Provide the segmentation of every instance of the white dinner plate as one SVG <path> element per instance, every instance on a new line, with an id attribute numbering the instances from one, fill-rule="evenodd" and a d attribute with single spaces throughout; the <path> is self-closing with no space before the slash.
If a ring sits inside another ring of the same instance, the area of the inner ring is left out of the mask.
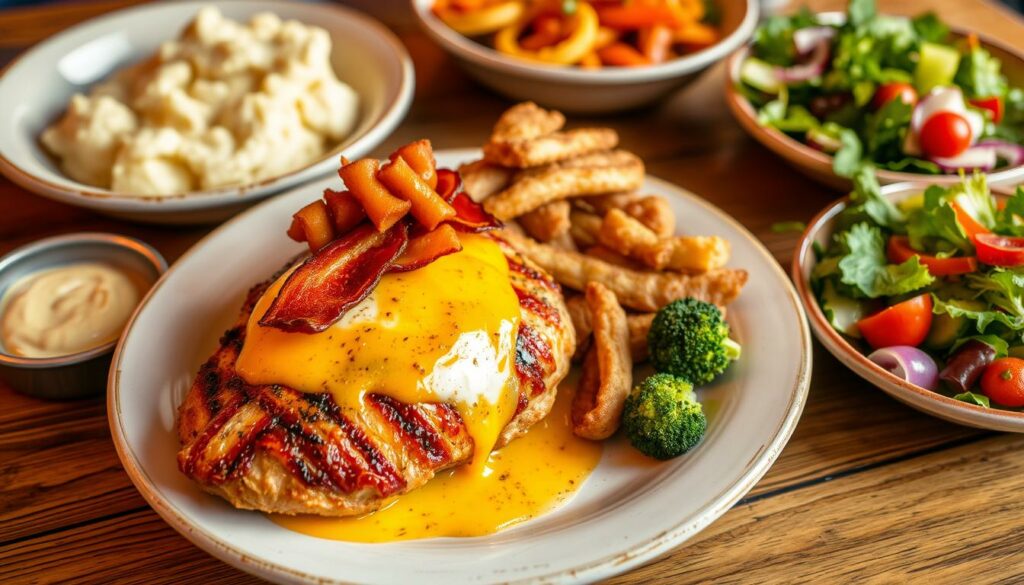
<path id="1" fill-rule="evenodd" d="M 247 289 L 277 270 L 304 247 L 284 235 L 294 211 L 329 187 L 339 187 L 337 178 L 312 183 L 257 206 L 215 230 L 177 261 L 146 297 L 130 323 L 113 359 L 108 386 L 108 412 L 113 437 L 126 471 L 147 501 L 170 525 L 207 552 L 248 572 L 276 581 L 330 583 L 398 583 L 583 582 L 608 577 L 645 563 L 686 541 L 725 512 L 763 476 L 789 439 L 804 405 L 811 368 L 810 337 L 803 311 L 790 281 L 767 250 L 740 224 L 698 197 L 662 181 L 649 177 L 644 191 L 667 196 L 687 233 L 722 235 L 733 243 L 732 265 L 749 270 L 750 279 L 740 298 L 729 307 L 728 317 L 735 335 L 744 347 L 743 357 L 718 381 L 700 392 L 710 419 L 706 440 L 689 454 L 665 463 L 649 463 L 630 453 L 629 443 L 620 436 L 607 443 L 599 465 L 572 500 L 557 510 L 494 535 L 470 538 L 442 538 L 381 544 L 361 544 L 319 539 L 283 529 L 259 513 L 237 510 L 219 498 L 204 493 L 176 469 L 175 414 L 200 364 L 211 354 L 221 333 L 234 321 Z M 452 168 L 479 155 L 475 149 L 438 153 L 439 164 Z"/>

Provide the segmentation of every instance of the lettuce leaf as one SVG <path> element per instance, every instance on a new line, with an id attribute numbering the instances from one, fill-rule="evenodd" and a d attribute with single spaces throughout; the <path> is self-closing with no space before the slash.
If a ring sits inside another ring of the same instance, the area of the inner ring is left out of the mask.
<path id="1" fill-rule="evenodd" d="M 917 250 L 926 250 L 942 253 L 949 253 L 959 250 L 968 253 L 973 252 L 973 247 L 965 231 L 956 218 L 956 214 L 950 203 L 947 189 L 934 185 L 925 190 L 923 206 L 911 214 L 907 226 L 907 233 L 912 247 Z"/>
<path id="2" fill-rule="evenodd" d="M 972 392 L 964 392 L 953 396 L 954 399 L 960 401 L 988 408 L 990 407 L 990 401 L 988 397 L 984 395 Z"/>
<path id="3" fill-rule="evenodd" d="M 865 223 L 859 223 L 837 236 L 837 242 L 845 252 L 838 263 L 840 282 L 851 287 L 856 294 L 869 298 L 900 295 L 921 289 L 931 284 L 934 279 L 916 256 L 899 265 L 889 264 L 886 258 L 884 240 L 880 229 Z"/>
<path id="4" fill-rule="evenodd" d="M 998 310 L 974 310 L 950 304 L 934 296 L 933 301 L 933 313 L 938 314 L 947 314 L 953 317 L 962 317 L 974 322 L 976 330 L 983 335 L 991 324 L 996 323 L 1004 326 L 1014 331 L 1018 331 L 1024 328 L 1024 318 L 1013 316 Z"/>
<path id="5" fill-rule="evenodd" d="M 954 78 L 954 82 L 965 90 L 967 97 L 979 98 L 1005 95 L 1008 88 L 1007 80 L 1001 73 L 1001 62 L 983 47 L 979 45 L 971 49 L 966 58 L 961 59 L 958 69 Z"/>

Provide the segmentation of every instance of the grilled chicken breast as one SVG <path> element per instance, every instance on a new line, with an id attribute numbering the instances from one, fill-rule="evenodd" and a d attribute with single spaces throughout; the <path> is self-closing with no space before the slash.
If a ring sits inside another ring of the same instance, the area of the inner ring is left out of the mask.
<path id="1" fill-rule="evenodd" d="M 219 348 L 202 367 L 178 412 L 178 433 L 182 447 L 178 455 L 179 469 L 209 492 L 222 496 L 237 507 L 275 513 L 341 516 L 362 514 L 377 509 L 387 498 L 418 488 L 441 470 L 470 461 L 474 444 L 457 409 L 445 403 L 405 404 L 380 394 L 370 394 L 360 410 L 340 408 L 329 394 L 304 393 L 278 385 L 249 385 L 236 373 L 235 364 L 245 340 L 246 325 L 255 304 L 273 279 L 250 290 L 236 324 L 223 335 Z M 553 280 L 503 242 L 498 240 L 508 260 L 511 283 L 520 301 L 521 321 L 516 344 L 515 379 L 519 394 L 519 408 L 498 439 L 499 447 L 519 436 L 547 414 L 553 404 L 557 385 L 567 373 L 576 340 L 559 287 Z"/>

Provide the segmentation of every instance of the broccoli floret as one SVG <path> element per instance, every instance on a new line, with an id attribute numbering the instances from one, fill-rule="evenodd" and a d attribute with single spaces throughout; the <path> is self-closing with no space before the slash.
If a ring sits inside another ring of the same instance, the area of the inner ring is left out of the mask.
<path id="1" fill-rule="evenodd" d="M 696 385 L 708 384 L 725 370 L 732 361 L 739 358 L 741 350 L 740 345 L 729 338 L 729 327 L 722 317 L 721 312 L 715 305 L 691 298 L 671 302 L 659 310 L 651 325 L 648 336 L 650 359 L 656 370 L 682 377 Z"/>
<path id="2" fill-rule="evenodd" d="M 682 378 L 664 373 L 657 373 L 645 379 L 639 386 L 634 388 L 625 401 L 622 426 L 633 446 L 646 455 L 662 460 L 673 458 L 687 452 L 698 444 L 706 433 L 707 421 L 690 383 Z"/>

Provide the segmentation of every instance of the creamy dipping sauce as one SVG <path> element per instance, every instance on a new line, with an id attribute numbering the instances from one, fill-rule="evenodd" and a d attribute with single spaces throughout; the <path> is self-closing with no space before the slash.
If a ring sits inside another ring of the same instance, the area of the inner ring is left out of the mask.
<path id="1" fill-rule="evenodd" d="M 68 265 L 36 272 L 22 278 L 9 289 L 0 305 L 0 336 L 6 353 L 33 358 L 41 358 L 68 355 L 97 347 L 117 339 L 141 298 L 141 289 L 130 276 L 108 264 L 88 262 Z"/>

